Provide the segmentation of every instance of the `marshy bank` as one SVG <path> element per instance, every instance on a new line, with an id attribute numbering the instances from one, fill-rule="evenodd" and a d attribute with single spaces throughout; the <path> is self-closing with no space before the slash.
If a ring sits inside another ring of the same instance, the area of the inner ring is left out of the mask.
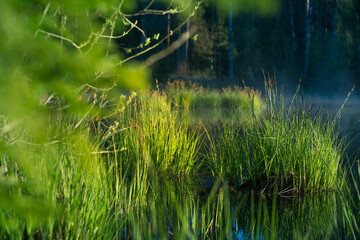
<path id="1" fill-rule="evenodd" d="M 238 238 L 300 239 L 306 237 L 314 239 L 353 238 L 358 237 L 358 224 L 360 194 L 349 195 L 351 189 L 345 180 L 347 176 L 341 165 L 345 146 L 344 140 L 339 136 L 336 124 L 337 120 L 329 119 L 320 113 L 312 114 L 295 95 L 292 104 L 286 107 L 282 97 L 270 83 L 262 99 L 259 92 L 248 89 L 228 89 L 221 91 L 176 85 L 166 89 L 149 92 L 125 95 L 115 105 L 108 99 L 108 92 L 87 93 L 91 114 L 85 114 L 79 118 L 61 118 L 61 108 L 49 124 L 50 138 L 44 143 L 32 142 L 21 129 L 6 130 L 9 126 L 4 117 L 2 140 L 1 176 L 12 195 L 1 200 L 19 199 L 14 209 L 2 209 L 0 221 L 0 234 L 6 238 L 62 239 L 93 238 L 116 239 L 163 239 L 170 238 L 209 239 Z M 206 106 L 228 110 L 230 117 L 198 124 L 199 120 L 194 121 L 190 113 Z M 35 167 L 20 166 L 11 159 L 16 153 L 34 158 Z M 42 204 L 24 201 L 19 196 L 29 196 L 43 200 Z M 20 211 L 33 207 L 25 217 Z M 13 180 L 22 184 L 13 185 Z"/>

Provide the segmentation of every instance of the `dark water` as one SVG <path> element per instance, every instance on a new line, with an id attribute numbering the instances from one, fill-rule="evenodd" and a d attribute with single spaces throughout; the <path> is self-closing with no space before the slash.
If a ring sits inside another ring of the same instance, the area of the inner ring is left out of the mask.
<path id="1" fill-rule="evenodd" d="M 247 196 L 247 202 L 242 206 L 233 205 L 233 209 L 239 209 L 234 215 L 232 226 L 233 230 L 232 239 L 352 239 L 351 231 L 348 227 L 342 208 L 342 200 L 334 193 L 310 194 L 305 196 L 289 197 L 279 197 L 275 198 L 263 195 Z"/>
<path id="2" fill-rule="evenodd" d="M 191 199 L 197 199 L 196 186 L 189 185 L 178 187 L 173 183 L 162 190 L 162 196 L 158 205 L 166 208 L 165 213 L 160 217 L 170 216 L 169 227 L 172 232 L 176 232 L 177 225 L 172 225 L 171 212 L 183 213 L 183 209 L 192 209 L 192 214 L 188 215 L 188 224 L 194 228 L 195 239 L 282 239 L 286 240 L 291 239 L 358 239 L 360 235 L 356 228 L 359 217 L 358 198 L 354 199 L 356 206 L 351 203 L 349 195 L 335 191 L 309 194 L 298 196 L 286 197 L 275 194 L 268 195 L 249 191 L 235 193 L 223 182 L 217 180 L 210 193 L 196 201 L 199 205 L 191 205 Z M 194 215 L 199 218 L 194 222 Z"/>
<path id="3" fill-rule="evenodd" d="M 360 221 L 360 196 L 351 183 L 349 183 L 349 191 L 345 191 L 323 192 L 315 194 L 306 194 L 302 196 L 287 197 L 274 195 L 270 196 L 261 194 L 255 194 L 250 192 L 235 193 L 230 191 L 230 213 L 228 217 L 226 214 L 220 215 L 218 221 L 226 222 L 225 218 L 228 218 L 231 223 L 231 230 L 222 228 L 223 232 L 218 234 L 214 233 L 206 236 L 211 239 L 215 238 L 226 239 L 224 238 L 239 239 L 357 239 L 360 237 L 358 229 Z M 356 162 L 360 148 L 360 125 L 358 122 L 360 119 L 360 98 L 351 98 L 344 104 L 346 96 L 333 98 L 315 96 L 311 96 L 310 100 L 306 100 L 307 107 L 311 106 L 315 114 L 319 108 L 325 113 L 329 114 L 330 119 L 335 118 L 344 103 L 339 124 L 340 135 L 345 137 L 348 144 L 346 152 L 348 161 L 351 163 L 345 166 L 358 172 Z M 214 123 L 219 116 L 229 116 L 223 113 L 206 110 L 203 110 L 193 113 L 193 117 L 198 121 Z M 350 180 L 355 178 L 357 182 L 357 176 L 347 176 Z M 305 96 L 304 99 L 309 99 L 309 96 Z M 285 101 L 290 103 L 290 99 Z M 219 201 L 215 204 L 219 205 Z"/>
<path id="4" fill-rule="evenodd" d="M 328 193 L 309 194 L 304 196 L 288 197 L 279 197 L 272 203 L 263 196 L 254 197 L 247 201 L 247 205 L 241 209 L 234 220 L 235 235 L 232 237 L 238 239 L 358 239 L 360 236 L 356 228 L 360 220 L 359 201 L 359 195 L 350 182 L 351 196 L 348 192 L 336 191 Z M 343 104 L 344 106 L 340 113 L 341 117 L 338 126 L 340 131 L 340 135 L 346 138 L 347 146 L 346 151 L 350 165 L 346 165 L 358 174 L 356 161 L 359 157 L 360 145 L 360 103 L 360 99 L 350 97 L 345 104 L 343 103 L 347 96 L 339 97 L 331 97 L 307 96 L 303 99 L 308 99 L 307 104 L 315 112 L 319 109 L 330 115 L 330 120 L 337 115 Z M 266 220 L 266 214 L 264 214 L 264 202 L 269 213 L 274 211 L 275 217 L 273 221 Z M 359 181 L 357 176 L 355 176 L 355 181 Z M 255 219 L 255 226 L 253 221 L 248 219 Z M 261 204 L 263 208 L 261 212 Z"/>

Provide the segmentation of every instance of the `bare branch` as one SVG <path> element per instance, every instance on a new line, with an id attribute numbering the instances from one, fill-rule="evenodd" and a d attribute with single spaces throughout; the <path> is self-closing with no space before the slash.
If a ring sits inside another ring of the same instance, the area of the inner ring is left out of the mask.
<path id="1" fill-rule="evenodd" d="M 123 15 L 124 19 L 132 26 L 139 30 L 146 39 L 146 34 L 145 33 L 141 28 L 137 26 L 137 22 L 134 23 L 130 21 L 127 17 L 124 16 L 126 15 Z"/>
<path id="2" fill-rule="evenodd" d="M 184 12 L 189 8 L 191 1 L 191 0 L 188 1 L 186 6 L 182 9 L 179 10 L 175 9 L 170 9 L 170 7 L 166 10 L 159 10 L 149 9 L 149 7 L 153 4 L 154 0 L 153 1 L 149 3 L 147 7 L 146 7 L 142 10 L 136 13 L 130 14 L 123 14 L 128 17 L 147 15 L 161 15 L 172 14 L 176 14 Z M 170 3 L 169 7 L 171 5 Z"/>
<path id="3" fill-rule="evenodd" d="M 164 58 L 172 53 L 182 45 L 190 38 L 194 35 L 197 29 L 198 28 L 194 26 L 192 27 L 191 27 L 190 31 L 185 32 L 182 36 L 170 45 L 171 46 L 149 57 L 145 62 L 146 66 L 150 66 L 154 64 L 156 62 Z"/>
<path id="4" fill-rule="evenodd" d="M 125 59 L 121 61 L 117 64 L 116 64 L 117 66 L 122 64 L 145 53 L 155 48 L 161 44 L 163 42 L 169 38 L 172 34 L 171 32 L 170 34 L 169 34 L 163 38 L 158 42 L 152 46 L 140 52 Z M 175 28 L 172 32 L 175 32 L 179 30 L 182 26 L 186 24 L 189 19 L 193 16 L 194 16 L 195 13 L 202 1 L 199 1 L 194 11 L 190 14 L 189 15 L 180 25 Z"/>
<path id="5" fill-rule="evenodd" d="M 62 36 L 52 33 L 44 31 L 40 29 L 41 30 L 36 31 L 42 33 L 46 35 L 54 37 L 65 41 L 70 43 L 72 45 L 82 54 L 81 50 L 81 46 L 77 45 L 75 42 L 68 38 L 66 38 Z"/>
<path id="6" fill-rule="evenodd" d="M 135 26 L 134 25 L 130 25 L 132 26 L 126 31 L 122 34 L 117 36 L 99 35 L 101 36 L 99 37 L 105 38 L 118 39 L 126 36 Z"/>
<path id="7" fill-rule="evenodd" d="M 151 6 L 155 1 L 156 0 L 152 0 L 144 9 L 145 10 L 149 9 Z"/>
<path id="8" fill-rule="evenodd" d="M 124 16 L 131 17 L 137 16 L 150 15 L 165 15 L 170 13 L 171 14 L 176 14 L 182 12 L 182 10 L 168 9 L 170 10 L 155 10 L 149 9 L 151 10 L 143 10 L 137 13 L 131 14 L 124 14 Z"/>

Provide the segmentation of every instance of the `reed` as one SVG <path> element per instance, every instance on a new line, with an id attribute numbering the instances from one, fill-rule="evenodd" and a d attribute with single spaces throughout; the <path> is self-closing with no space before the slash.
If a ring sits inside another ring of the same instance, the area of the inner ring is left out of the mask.
<path id="1" fill-rule="evenodd" d="M 311 107 L 307 108 L 304 101 L 298 95 L 299 88 L 288 107 L 285 106 L 285 99 L 269 81 L 266 86 L 265 99 L 267 108 L 266 113 L 260 116 L 255 116 L 250 120 L 244 123 L 235 119 L 229 124 L 224 122 L 218 133 L 218 141 L 211 141 L 209 162 L 214 170 L 213 175 L 226 177 L 233 186 L 252 188 L 262 191 L 270 191 L 275 187 L 283 194 L 298 192 L 315 192 L 325 190 L 335 190 L 342 182 L 341 165 L 341 160 L 345 150 L 344 139 L 339 137 L 339 132 L 336 126 L 338 115 L 333 121 L 320 110 L 314 113 Z"/>
<path id="2" fill-rule="evenodd" d="M 306 168 L 306 162 L 282 163 L 287 157 L 296 159 L 302 151 L 313 157 L 320 151 L 323 163 L 334 157 L 342 157 L 333 146 L 343 147 L 334 136 L 333 128 L 327 128 L 332 125 L 298 105 L 286 109 L 280 104 L 282 100 L 268 105 L 267 115 L 261 116 L 252 113 L 253 119 L 246 122 L 236 116 L 229 121 L 224 121 L 214 137 L 206 127 L 209 138 L 208 151 L 199 152 L 203 139 L 199 129 L 190 129 L 190 120 L 174 111 L 168 96 L 158 92 L 131 94 L 121 98 L 115 107 L 116 111 L 100 111 L 88 117 L 74 118 L 59 114 L 54 114 L 49 128 L 51 139 L 45 143 L 31 144 L 25 140 L 12 145 L 8 142 L 22 131 L 9 132 L 1 136 L 0 181 L 0 202 L 14 200 L 13 208 L 4 209 L 0 203 L 0 238 L 9 239 L 81 239 L 85 238 L 112 239 L 230 239 L 238 237 L 275 239 L 279 236 L 291 237 L 288 232 L 281 232 L 285 222 L 291 221 L 288 226 L 297 226 L 294 236 L 304 230 L 309 219 L 314 219 L 314 226 L 326 226 L 330 233 L 309 230 L 309 236 L 331 236 L 330 231 L 336 231 L 330 218 L 334 218 L 334 209 L 340 205 L 332 198 L 318 211 L 316 207 L 306 210 L 309 202 L 305 202 L 294 214 L 278 205 L 278 193 L 283 193 L 296 187 L 300 190 L 319 190 L 330 183 L 339 184 L 340 178 L 338 171 L 330 182 L 324 180 L 325 176 L 318 176 L 317 185 L 295 185 L 290 187 L 282 174 L 299 169 L 313 169 L 312 174 L 323 173 L 327 170 L 317 171 L 316 166 Z M 13 160 L 10 153 L 29 148 L 25 153 L 36 160 L 35 173 L 40 179 L 35 178 Z M 255 200 L 255 195 L 238 191 L 236 184 L 243 186 L 250 182 L 250 187 L 265 189 L 273 195 L 269 203 L 262 198 Z M 209 169 L 214 177 L 214 183 L 210 191 L 204 191 L 201 180 L 205 177 L 203 169 Z M 109 107 L 104 94 L 91 101 L 92 109 L 104 110 Z M 355 225 L 353 212 L 347 208 L 346 216 L 350 216 Z M 269 165 L 268 169 L 261 168 L 260 164 Z M 287 153 L 289 149 L 296 150 L 296 153 Z M 279 219 L 279 211 L 285 215 Z M 349 227 L 356 234 L 357 229 Z M 260 174 L 262 183 L 257 179 Z M 343 217 L 346 225 L 348 218 Z M 340 201 L 346 201 L 345 195 Z M 320 205 L 314 200 L 314 206 Z M 317 222 L 315 216 L 321 216 Z M 276 172 L 275 168 L 283 168 Z M 29 201 L 36 198 L 37 202 Z"/>
<path id="3" fill-rule="evenodd" d="M 29 143 L 29 153 L 38 165 L 32 167 L 33 173 L 41 178 L 32 180 L 25 170 L 20 168 L 8 153 L 10 149 L 2 149 L 1 167 L 5 169 L 3 183 L 9 181 L 24 182 L 20 185 L 15 184 L 14 191 L 20 194 L 0 197 L 0 201 L 20 199 L 18 204 L 12 204 L 13 209 L 2 209 L 0 216 L 0 234 L 5 238 L 65 238 L 69 239 L 92 238 L 113 239 L 123 234 L 135 237 L 139 235 L 145 238 L 156 235 L 167 236 L 171 222 L 165 212 L 156 220 L 161 224 L 153 229 L 148 229 L 141 224 L 145 216 L 153 214 L 155 210 L 160 214 L 161 205 L 166 202 L 166 198 L 157 193 L 160 187 L 154 187 L 168 178 L 180 180 L 189 179 L 196 173 L 200 163 L 197 152 L 200 142 L 198 132 L 189 132 L 186 118 L 180 123 L 165 97 L 157 93 L 147 94 L 137 97 L 133 94 L 122 98 L 117 107 L 117 111 L 106 118 L 102 117 L 107 111 L 83 118 L 69 118 L 61 114 L 54 114 L 54 119 L 50 119 L 49 135 L 58 139 L 52 143 L 34 144 L 23 139 L 10 150 L 23 151 Z M 106 108 L 105 94 L 92 99 L 90 109 Z M 39 207 L 28 199 L 26 195 L 40 199 L 43 203 Z M 181 203 L 170 202 L 173 206 L 173 211 L 183 211 Z M 14 132 L 8 136 L 2 135 L 1 140 L 8 144 L 7 139 L 13 138 Z M 186 217 L 194 209 L 187 209 L 184 217 L 177 218 L 184 223 Z M 29 207 L 40 210 L 36 211 L 28 211 Z M 22 211 L 27 211 L 28 217 Z M 190 202 L 185 205 L 191 207 Z M 41 191 L 37 187 L 42 186 Z M 27 199 L 28 205 L 24 205 Z M 48 213 L 39 216 L 43 212 Z"/>
<path id="4" fill-rule="evenodd" d="M 260 92 L 254 90 L 247 87 L 241 88 L 236 86 L 233 88 L 224 88 L 220 90 L 207 88 L 198 85 L 191 82 L 180 81 L 168 82 L 164 89 L 163 94 L 167 95 L 173 107 L 187 110 L 215 108 L 239 110 L 245 112 L 250 112 L 252 108 L 256 113 L 260 113 L 263 109 L 263 103 L 261 97 Z"/>
<path id="5" fill-rule="evenodd" d="M 171 106 L 165 97 L 155 92 L 152 94 L 144 94 L 139 98 L 131 100 L 127 108 L 123 111 L 118 113 L 115 119 L 115 125 L 111 125 L 105 133 L 101 133 L 103 140 L 103 145 L 106 146 L 105 150 L 112 152 L 108 157 L 113 161 L 117 162 L 121 169 L 120 171 L 132 174 L 135 170 L 137 161 L 143 161 L 144 155 L 148 155 L 151 160 L 150 162 L 141 164 L 144 167 L 149 167 L 148 164 L 152 165 L 159 175 L 170 174 L 177 177 L 186 176 L 195 172 L 200 165 L 198 155 L 198 147 L 200 143 L 200 135 L 195 131 L 190 132 L 188 120 L 181 117 L 176 113 L 171 110 Z"/>

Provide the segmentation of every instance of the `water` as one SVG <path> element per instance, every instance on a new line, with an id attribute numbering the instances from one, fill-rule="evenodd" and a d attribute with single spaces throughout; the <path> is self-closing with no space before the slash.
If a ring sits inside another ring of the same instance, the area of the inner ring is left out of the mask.
<path id="1" fill-rule="evenodd" d="M 349 186 L 350 191 L 343 191 L 323 192 L 289 197 L 274 195 L 265 195 L 260 193 L 232 191 L 225 182 L 219 180 L 210 188 L 207 180 L 205 184 L 206 190 L 191 189 L 192 194 L 186 195 L 190 199 L 196 199 L 196 196 L 202 196 L 196 211 L 199 217 L 198 226 L 191 218 L 190 225 L 198 230 L 194 232 L 196 237 L 208 239 L 222 239 L 226 238 L 235 239 L 356 239 L 360 237 L 358 227 L 360 220 L 360 200 L 359 193 L 354 190 L 353 186 Z M 348 144 L 346 152 L 351 163 L 355 161 L 360 148 L 360 124 L 356 124 L 360 119 L 360 98 L 350 98 L 344 105 L 338 127 L 341 131 L 341 135 L 346 137 Z M 329 97 L 311 97 L 307 104 L 312 106 L 314 113 L 320 108 L 334 118 L 339 111 L 346 97 L 330 98 Z M 195 114 L 197 121 L 207 120 L 211 123 L 216 122 L 216 118 L 220 114 L 215 114 L 210 111 L 202 119 L 199 115 L 203 110 Z M 194 205 L 184 207 L 191 209 Z"/>
<path id="2" fill-rule="evenodd" d="M 247 200 L 247 205 L 242 207 L 234 220 L 233 226 L 235 230 L 234 238 L 239 239 L 268 239 L 272 238 L 277 239 L 353 239 L 359 237 L 358 231 L 355 226 L 360 218 L 359 205 L 359 197 L 357 191 L 352 191 L 352 197 L 347 193 L 334 191 L 326 193 L 310 194 L 288 198 L 278 197 L 275 204 L 265 197 L 260 195 Z M 346 152 L 349 157 L 350 164 L 358 158 L 360 147 L 360 106 L 360 99 L 355 97 L 350 97 L 341 112 L 341 117 L 338 125 L 342 136 L 345 136 L 348 144 Z M 310 98 L 306 105 L 311 106 L 315 113 L 319 108 L 335 118 L 343 104 L 346 97 L 321 97 L 318 96 Z M 268 213 L 275 211 L 275 217 L 273 221 L 268 221 L 264 209 L 266 208 Z M 354 206 L 351 200 L 356 201 Z M 309 99 L 308 95 L 303 99 Z M 232 205 L 235 209 L 236 204 Z M 262 204 L 263 210 L 260 209 Z"/>
<path id="3" fill-rule="evenodd" d="M 167 227 L 167 234 L 171 233 L 168 237 L 185 234 L 183 239 L 272 239 L 356 239 L 360 236 L 355 228 L 359 215 L 353 216 L 359 210 L 353 207 L 348 200 L 348 196 L 342 195 L 337 192 L 323 192 L 290 197 L 282 197 L 275 194 L 268 195 L 251 192 L 233 192 L 226 182 L 219 181 L 215 182 L 213 189 L 205 196 L 199 197 L 197 188 L 192 185 L 190 188 L 180 183 L 165 184 L 166 188 L 162 188 L 158 193 L 158 198 L 154 204 L 158 210 L 155 215 L 151 217 L 152 221 L 156 221 Z M 184 186 L 186 190 L 184 195 Z"/>
<path id="4" fill-rule="evenodd" d="M 344 239 L 348 237 L 345 230 L 347 226 L 341 226 L 341 221 L 339 205 L 341 205 L 341 200 L 338 199 L 335 193 L 326 193 L 322 194 L 311 194 L 300 197 L 278 197 L 275 202 L 272 197 L 262 195 L 250 196 L 243 206 L 240 207 L 235 204 L 233 209 L 240 209 L 234 216 L 233 225 L 233 238 L 240 239 L 332 239 Z"/>
<path id="5" fill-rule="evenodd" d="M 360 99 L 356 97 L 352 97 L 350 96 L 349 100 L 345 104 L 343 109 L 341 112 L 341 116 L 339 124 L 340 129 L 345 136 L 349 145 L 347 149 L 347 153 L 352 154 L 357 154 L 360 149 L 360 123 L 359 125 L 360 117 Z M 327 112 L 332 116 L 336 115 L 344 102 L 346 96 L 342 97 L 311 97 L 310 99 L 313 109 L 321 108 Z"/>

